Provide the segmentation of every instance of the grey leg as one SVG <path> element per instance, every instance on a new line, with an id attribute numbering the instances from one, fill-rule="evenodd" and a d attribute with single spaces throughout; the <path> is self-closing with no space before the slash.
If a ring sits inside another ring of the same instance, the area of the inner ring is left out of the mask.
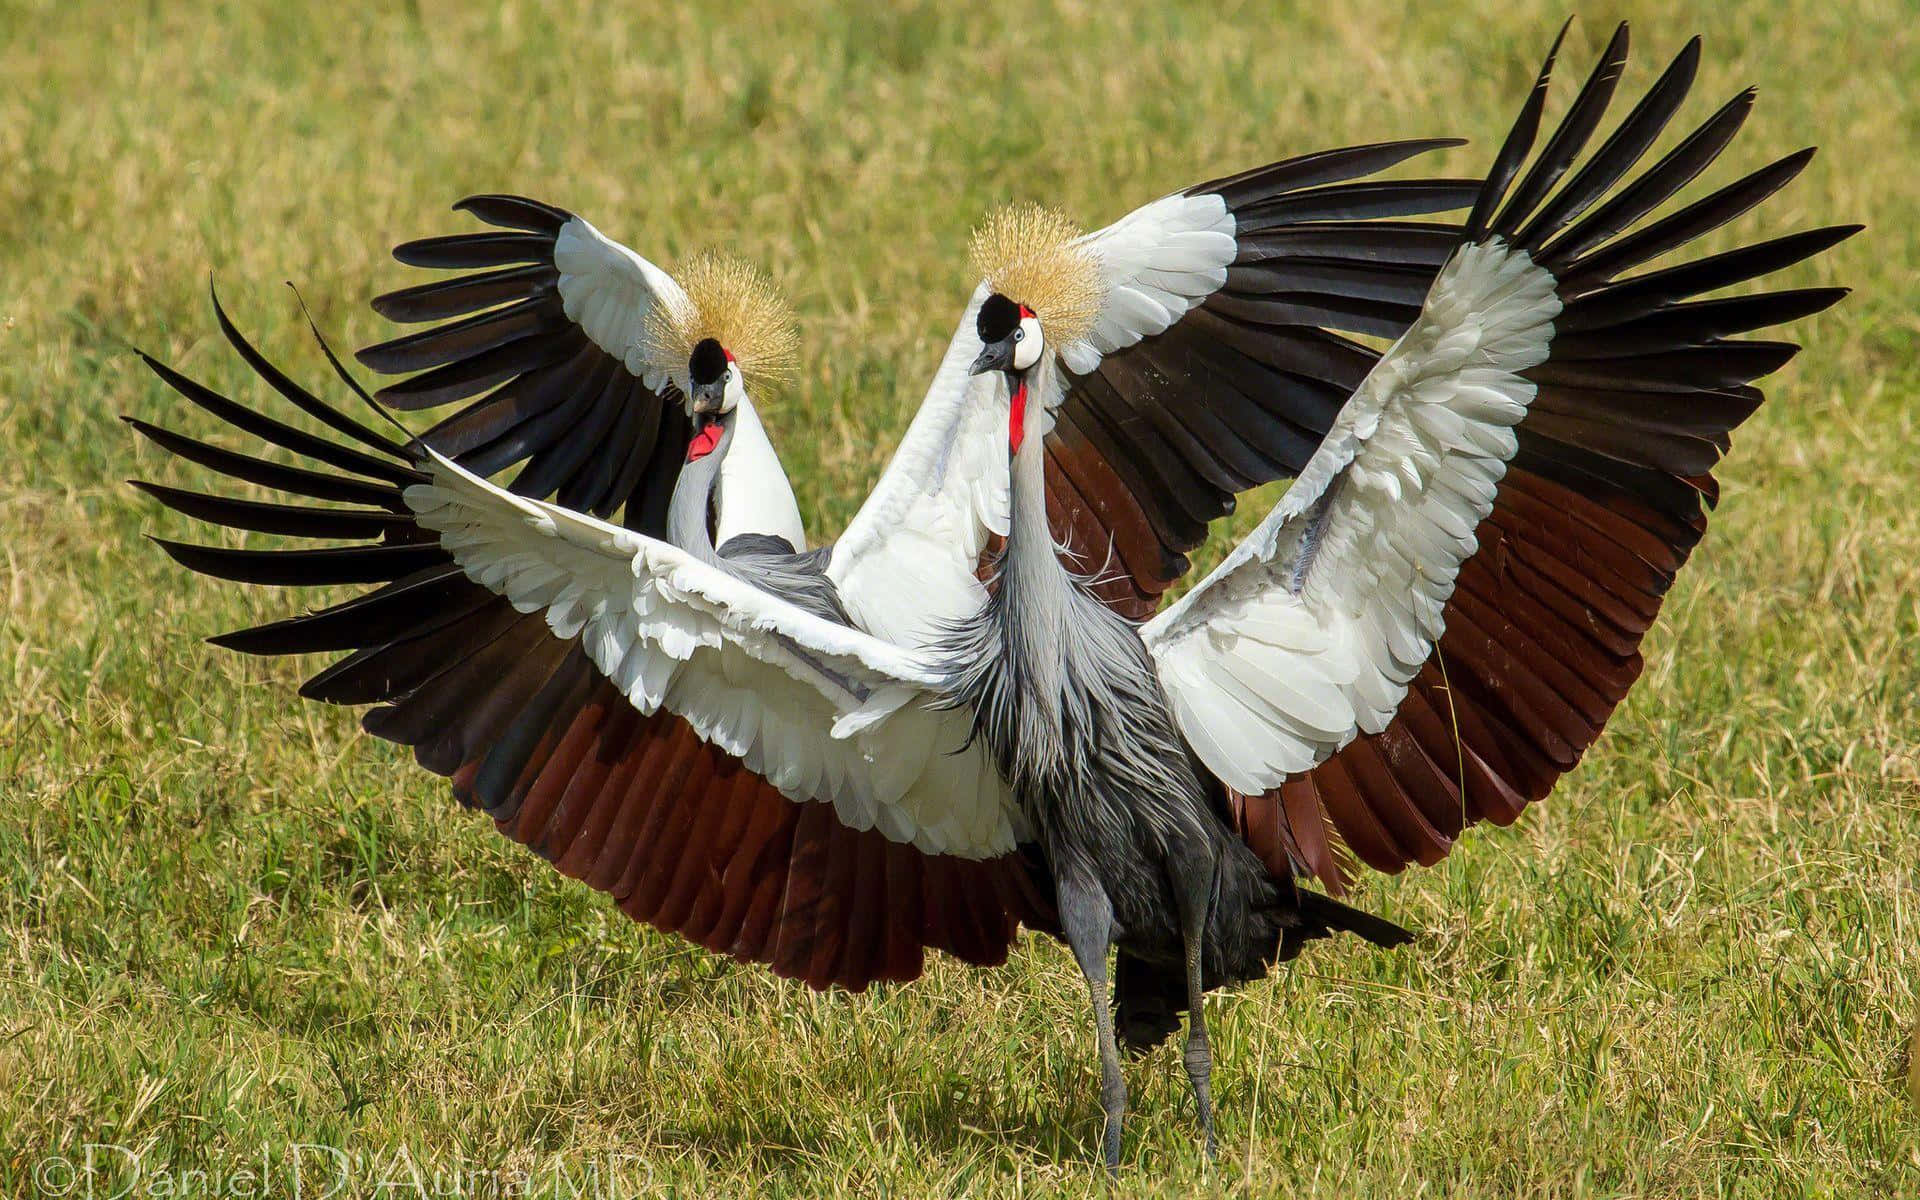
<path id="1" fill-rule="evenodd" d="M 1209 1159 L 1218 1156 L 1210 1091 L 1211 1055 L 1204 1013 L 1203 960 L 1205 931 L 1214 900 L 1216 866 L 1208 866 L 1187 873 L 1176 889 L 1180 899 L 1180 913 L 1188 992 L 1189 1030 L 1184 1052 L 1184 1063 L 1192 1088 Z"/>
<path id="2" fill-rule="evenodd" d="M 1063 873 L 1057 883 L 1059 913 L 1066 938 L 1086 981 L 1093 1008 L 1102 1079 L 1101 1098 L 1105 1116 L 1103 1142 L 1105 1162 L 1110 1175 L 1117 1175 L 1127 1091 L 1121 1072 L 1108 993 L 1106 958 L 1112 935 L 1112 910 L 1110 900 L 1097 883 L 1072 881 Z"/>

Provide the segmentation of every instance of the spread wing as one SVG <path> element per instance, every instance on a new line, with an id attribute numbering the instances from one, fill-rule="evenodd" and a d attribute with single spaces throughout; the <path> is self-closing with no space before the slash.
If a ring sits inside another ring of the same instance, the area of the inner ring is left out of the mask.
<path id="1" fill-rule="evenodd" d="M 1465 246 L 1439 275 L 1421 315 L 1364 380 L 1299 478 L 1253 534 L 1198 586 L 1142 629 L 1180 728 L 1207 766 L 1232 789 L 1261 794 L 1326 759 L 1358 733 L 1382 730 L 1442 628 L 1441 612 L 1516 444 L 1511 428 L 1522 420 L 1535 389 L 1520 373 L 1544 360 L 1560 305 L 1549 273 L 1497 240 Z"/>
<path id="2" fill-rule="evenodd" d="M 582 644 L 589 658 L 644 715 L 666 707 L 792 799 L 829 802 L 854 829 L 871 828 L 925 851 L 978 858 L 1016 849 L 1017 808 L 983 748 L 970 740 L 970 715 L 926 705 L 938 697 L 940 678 L 934 665 L 891 643 L 821 618 L 664 542 L 545 502 L 514 497 L 430 450 L 431 479 L 405 489 L 406 504 L 468 576 L 524 612 L 542 611 L 555 636 Z"/>
<path id="3" fill-rule="evenodd" d="M 493 229 L 413 241 L 395 247 L 394 258 L 409 265 L 462 272 L 376 297 L 374 309 L 395 322 L 437 325 L 360 350 L 359 361 L 383 374 L 415 373 L 378 391 L 388 406 L 410 411 L 468 402 L 422 435 L 423 441 L 483 477 L 525 463 L 509 486 L 517 494 L 553 498 L 564 507 L 606 517 L 627 506 L 626 524 L 639 529 L 660 529 L 689 435 L 683 404 L 686 366 L 654 343 L 654 309 L 687 304 L 687 294 L 669 274 L 570 212 L 524 197 L 482 194 L 455 204 Z M 806 545 L 797 506 L 757 422 L 741 427 L 741 468 L 751 455 L 763 460 L 752 489 L 743 489 L 733 517 L 747 528 Z"/>
<path id="4" fill-rule="evenodd" d="M 1307 155 L 1203 184 L 1144 206 L 1080 241 L 1101 267 L 1104 300 L 1086 339 L 1058 348 L 1068 373 L 1067 397 L 1048 440 L 1049 498 L 1055 528 L 1089 571 L 1114 562 L 1102 594 L 1132 616 L 1149 614 L 1215 517 L 1231 512 L 1236 492 L 1299 472 L 1334 412 L 1373 363 L 1374 353 L 1334 331 L 1396 335 L 1411 321 L 1434 273 L 1456 240 L 1454 228 L 1397 219 L 1467 206 L 1478 182 L 1365 178 L 1453 141 L 1427 140 L 1353 147 Z M 1004 526 L 1006 509 L 1005 400 L 988 380 L 965 375 L 979 347 L 973 319 L 985 290 L 977 289 L 900 450 L 837 546 L 832 571 L 858 622 L 889 637 L 917 643 L 979 605 L 978 558 Z"/>
<path id="5" fill-rule="evenodd" d="M 1005 533 L 1008 508 L 1008 476 L 1004 442 L 1008 401 L 983 379 L 968 377 L 967 370 L 978 345 L 974 320 L 987 291 L 976 288 L 922 403 L 886 470 L 834 547 L 827 569 L 854 624 L 884 638 L 907 645 L 932 645 L 957 622 L 978 611 L 986 596 L 975 567 L 991 535 Z"/>
<path id="6" fill-rule="evenodd" d="M 140 431 L 169 452 L 226 476 L 291 495 L 291 504 L 225 497 L 156 484 L 139 486 L 187 516 L 228 528 L 320 540 L 319 547 L 263 550 L 161 543 L 186 566 L 224 579 L 291 586 L 378 585 L 332 606 L 213 640 L 250 654 L 345 653 L 301 688 L 308 698 L 371 707 L 362 721 L 371 733 L 413 748 L 422 766 L 451 778 L 457 797 L 493 816 L 500 830 L 610 894 L 634 917 L 820 987 L 915 977 L 927 946 L 982 964 L 1002 961 L 1020 920 L 1046 925 L 1048 905 L 1019 856 L 982 857 L 1008 827 L 980 811 L 958 819 L 891 752 L 863 761 L 895 727 L 927 764 L 941 756 L 940 716 L 905 704 L 883 717 L 884 689 L 913 683 L 890 675 L 886 646 L 808 642 L 817 631 L 772 608 L 765 629 L 713 610 L 711 581 L 668 554 L 648 576 L 648 619 L 668 626 L 650 641 L 637 632 L 643 597 L 635 559 L 666 551 L 626 528 L 536 506 L 441 464 L 437 480 L 416 450 L 344 416 L 264 361 L 220 313 L 221 328 L 273 389 L 347 440 L 317 437 L 232 401 L 149 359 L 163 381 L 223 422 L 314 463 L 289 467 L 133 420 Z M 568 638 L 555 633 L 547 606 L 526 611 L 473 580 L 406 503 L 411 488 L 466 539 L 458 553 L 509 582 L 527 605 L 558 577 L 548 555 L 577 572 L 568 597 Z M 811 760 L 773 759 L 796 714 L 755 715 L 725 672 L 750 672 L 753 692 L 798 699 L 820 724 Z M 676 703 L 738 750 L 759 752 L 786 790 L 697 732 Z M 952 796 L 995 777 L 941 762 L 937 781 Z M 617 650 L 624 627 L 634 671 L 622 680 L 597 665 Z M 664 702 L 648 710 L 628 699 L 651 686 Z M 941 839 L 962 847 L 967 857 L 924 849 Z M 612 581 L 597 601 L 586 593 L 588 578 Z M 668 660 L 647 666 L 643 648 Z"/>
<path id="7" fill-rule="evenodd" d="M 1859 227 L 1815 229 L 1633 276 L 1626 273 L 1746 212 L 1795 176 L 1811 153 L 1795 154 L 1634 230 L 1720 153 L 1746 116 L 1753 93 L 1743 93 L 1652 166 L 1628 178 L 1688 92 L 1699 46 L 1691 43 L 1595 153 L 1574 169 L 1600 121 L 1627 57 L 1623 25 L 1552 138 L 1532 157 L 1553 55 L 1483 186 L 1461 240 L 1411 328 L 1366 377 L 1285 499 L 1206 581 L 1143 629 L 1185 733 L 1207 765 L 1239 793 L 1242 829 L 1275 869 L 1300 864 L 1340 883 L 1339 841 L 1379 870 L 1436 861 L 1471 821 L 1510 821 L 1582 755 L 1641 668 L 1638 646 L 1676 572 L 1702 533 L 1716 490 L 1709 472 L 1728 445 L 1728 433 L 1762 401 L 1751 381 L 1784 365 L 1799 347 L 1737 336 L 1822 310 L 1845 293 L 1828 287 L 1699 299 L 1789 266 L 1838 242 Z"/>

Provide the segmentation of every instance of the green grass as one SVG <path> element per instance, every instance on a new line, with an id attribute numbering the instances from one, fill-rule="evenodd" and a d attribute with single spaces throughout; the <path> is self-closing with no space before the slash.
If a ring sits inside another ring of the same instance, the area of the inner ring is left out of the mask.
<path id="1" fill-rule="evenodd" d="M 392 240 L 459 228 L 444 206 L 471 190 L 518 190 L 564 202 L 667 265 L 717 243 L 764 263 L 795 297 L 805 344 L 801 377 L 769 419 L 818 536 L 844 524 L 898 437 L 961 304 L 966 230 L 1003 199 L 1050 198 L 1093 224 L 1187 182 L 1327 144 L 1434 133 L 1474 137 L 1448 169 L 1480 168 L 1563 13 L 1559 5 L 1304 4 L 933 3 L 861 13 L 756 0 L 673 14 L 648 3 L 277 7 L 0 1 L 0 784 L 0 1190 L 32 1195 L 35 1164 L 93 1141 L 137 1148 L 148 1173 L 233 1172 L 298 1142 L 355 1154 L 354 1194 L 402 1167 L 583 1173 L 620 1153 L 622 1182 L 704 1194 L 1099 1194 L 1094 1063 L 1078 978 L 1058 947 L 1030 939 L 995 973 L 938 964 L 917 985 L 865 996 L 816 995 L 647 931 L 497 837 L 349 714 L 297 701 L 301 664 L 251 662 L 204 647 L 202 636 L 290 609 L 289 598 L 189 578 L 139 536 L 186 531 L 124 488 L 124 477 L 186 478 L 113 419 L 124 411 L 210 428 L 140 368 L 129 342 L 228 388 L 244 386 L 204 299 L 210 269 L 241 324 L 305 379 L 325 378 L 280 280 L 297 280 L 324 327 L 356 345 L 381 333 L 363 299 L 407 278 L 383 256 Z M 1920 1010 L 1920 516 L 1916 431 L 1920 41 L 1905 3 L 1786 0 L 1761 11 L 1634 3 L 1637 85 L 1698 26 L 1709 36 L 1695 116 L 1751 80 L 1763 99 L 1721 178 L 1812 141 L 1826 150 L 1795 188 L 1715 241 L 1857 219 L 1872 229 L 1791 279 L 1856 287 L 1846 305 L 1793 331 L 1810 350 L 1780 377 L 1721 471 L 1726 498 L 1649 644 L 1647 674 L 1588 760 L 1515 829 L 1476 832 L 1442 867 L 1368 885 L 1365 901 L 1425 934 L 1405 953 L 1331 945 L 1215 1006 L 1222 1159 L 1202 1162 L 1174 1051 L 1135 1066 L 1125 1189 L 1315 1196 L 1920 1196 L 1920 1118 L 1904 1098 L 1908 1037 Z M 1583 71 L 1615 13 L 1590 11 L 1567 59 Z"/>

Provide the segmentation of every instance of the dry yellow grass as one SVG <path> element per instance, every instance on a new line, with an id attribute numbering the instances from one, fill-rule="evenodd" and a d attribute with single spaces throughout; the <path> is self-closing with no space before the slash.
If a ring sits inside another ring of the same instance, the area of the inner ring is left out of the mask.
<path id="1" fill-rule="evenodd" d="M 1473 137 L 1447 168 L 1483 165 L 1564 12 L 1557 5 L 1239 4 L 730 4 L 133 5 L 0 1 L 0 693 L 0 1191 L 32 1195 L 35 1165 L 93 1141 L 137 1149 L 143 1171 L 227 1170 L 302 1142 L 353 1155 L 357 1193 L 401 1151 L 423 1163 L 536 1173 L 617 1160 L 625 1179 L 694 1194 L 1099 1194 L 1091 1051 L 1078 981 L 1057 947 L 1031 942 L 999 973 L 940 966 L 911 989 L 820 997 L 642 930 L 450 807 L 441 787 L 338 713 L 296 701 L 297 664 L 250 662 L 204 648 L 201 636 L 288 610 L 287 597 L 186 578 L 138 535 L 184 532 L 121 485 L 129 475 L 184 480 L 113 420 L 123 411 L 209 428 L 138 367 L 130 342 L 226 388 L 243 384 L 204 303 L 207 272 L 266 351 L 318 386 L 327 378 L 279 281 L 297 280 L 324 328 L 357 345 L 384 333 L 363 300 L 408 278 L 383 257 L 391 241 L 460 228 L 445 206 L 470 191 L 518 190 L 568 205 L 663 262 L 722 245 L 765 267 L 796 301 L 803 344 L 797 381 L 768 420 L 820 535 L 843 524 L 897 439 L 962 305 L 967 230 L 1000 202 L 1039 199 L 1091 226 L 1184 183 L 1323 145 L 1423 134 Z M 1686 11 L 1638 1 L 1584 14 L 1565 60 L 1584 67 L 1617 12 L 1635 18 L 1636 84 L 1698 28 L 1709 40 L 1693 115 L 1754 81 L 1763 98 L 1721 178 L 1813 141 L 1826 149 L 1793 190 L 1713 241 L 1853 219 L 1871 230 L 1792 279 L 1858 288 L 1846 305 L 1792 331 L 1808 343 L 1724 464 L 1725 500 L 1650 644 L 1646 676 L 1589 760 L 1516 829 L 1473 835 L 1443 867 L 1371 886 L 1366 901 L 1427 935 L 1395 956 L 1330 946 L 1216 1009 L 1223 1160 L 1203 1163 L 1174 1057 L 1137 1067 L 1125 1189 L 1315 1196 L 1920 1196 L 1920 1128 L 1901 1095 L 1910 1025 L 1920 1008 L 1920 511 L 1916 444 L 1920 41 L 1907 3 L 1798 1 Z"/>
<path id="2" fill-rule="evenodd" d="M 1920 1108 L 1920 1022 L 1916 1022 L 1913 1038 L 1909 1049 L 1908 1080 L 1908 1088 L 1909 1094 L 1917 1108 Z"/>

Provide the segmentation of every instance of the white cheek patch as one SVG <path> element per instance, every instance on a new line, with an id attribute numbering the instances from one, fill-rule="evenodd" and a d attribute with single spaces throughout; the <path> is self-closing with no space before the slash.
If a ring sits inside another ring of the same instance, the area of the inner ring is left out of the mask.
<path id="1" fill-rule="evenodd" d="M 1038 319 L 1033 317 L 1026 317 L 1021 320 L 1019 330 L 1023 336 L 1015 343 L 1013 365 L 1016 370 L 1029 370 L 1038 360 L 1044 347 L 1044 339 Z"/>
<path id="2" fill-rule="evenodd" d="M 727 412 L 733 411 L 745 397 L 741 374 L 736 364 L 729 363 L 725 389 L 722 411 Z"/>

